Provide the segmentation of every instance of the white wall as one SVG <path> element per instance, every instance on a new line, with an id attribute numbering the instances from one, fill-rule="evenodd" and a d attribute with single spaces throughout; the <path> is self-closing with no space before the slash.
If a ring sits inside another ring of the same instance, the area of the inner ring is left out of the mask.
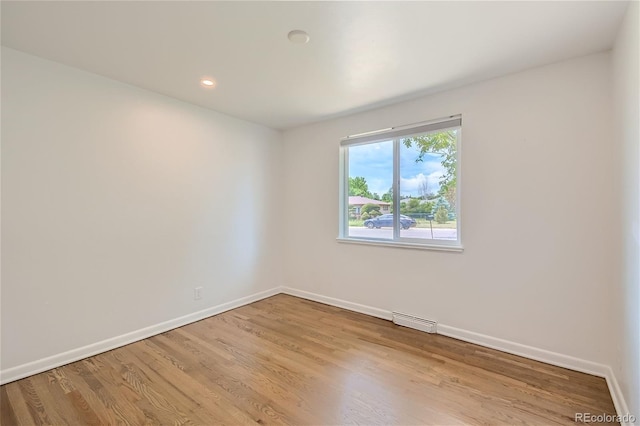
<path id="1" fill-rule="evenodd" d="M 622 182 L 618 183 L 623 189 L 620 223 L 622 227 L 621 231 L 623 252 L 621 257 L 622 263 L 620 267 L 622 271 L 621 285 L 616 290 L 614 304 L 616 322 L 613 329 L 616 339 L 616 353 L 612 363 L 614 370 L 630 412 L 640 421 L 640 271 L 640 255 L 640 132 L 640 2 L 631 2 L 616 41 L 613 53 L 613 78 L 616 139 L 622 146 L 620 162 L 622 166 Z"/>
<path id="2" fill-rule="evenodd" d="M 543 67 L 380 109 L 284 132 L 286 236 L 284 254 L 286 261 L 284 285 L 381 309 L 405 312 L 438 321 L 443 324 L 595 362 L 607 364 L 610 357 L 610 289 L 617 275 L 615 264 L 618 236 L 617 158 L 613 150 L 609 53 L 603 53 Z M 463 114 L 462 159 L 462 234 L 464 254 L 368 246 L 338 243 L 338 177 L 339 139 L 347 135 L 437 118 L 459 113 Z"/>
<path id="3" fill-rule="evenodd" d="M 2 52 L 2 308 L 2 365 L 3 370 L 159 323 L 279 285 L 281 281 L 281 255 L 279 210 L 281 206 L 281 136 L 279 132 L 3 47 Z M 204 287 L 202 300 L 194 301 L 193 288 Z"/>

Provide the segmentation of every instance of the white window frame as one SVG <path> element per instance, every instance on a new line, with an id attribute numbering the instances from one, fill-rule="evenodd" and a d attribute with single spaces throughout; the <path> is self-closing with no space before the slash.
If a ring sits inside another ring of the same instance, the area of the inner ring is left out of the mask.
<path id="1" fill-rule="evenodd" d="M 348 243 L 388 246 L 461 252 L 463 249 L 461 235 L 462 214 L 461 197 L 462 178 L 461 171 L 461 148 L 462 118 L 460 114 L 441 119 L 354 135 L 343 138 L 340 143 L 340 149 L 339 228 L 338 241 Z M 400 179 L 400 140 L 409 136 L 414 136 L 457 128 L 456 153 L 456 210 L 457 240 L 420 239 L 401 237 L 399 224 L 400 216 L 400 199 L 399 195 Z M 383 141 L 393 141 L 393 209 L 394 223 L 392 239 L 361 237 L 349 236 L 348 232 L 349 224 L 348 216 L 349 154 L 349 147 L 359 145 L 375 143 Z"/>

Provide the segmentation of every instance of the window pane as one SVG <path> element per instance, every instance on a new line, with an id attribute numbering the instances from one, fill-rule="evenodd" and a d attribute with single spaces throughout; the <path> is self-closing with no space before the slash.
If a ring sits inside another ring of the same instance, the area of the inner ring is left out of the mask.
<path id="1" fill-rule="evenodd" d="M 447 240 L 457 240 L 456 195 L 456 169 L 457 129 L 400 139 L 400 186 L 399 190 L 400 200 L 400 238 Z"/>
<path id="2" fill-rule="evenodd" d="M 393 140 L 348 147 L 348 170 L 349 174 L 348 191 L 349 198 L 348 207 L 348 236 L 352 237 L 386 239 L 393 239 L 392 191 L 393 173 Z"/>

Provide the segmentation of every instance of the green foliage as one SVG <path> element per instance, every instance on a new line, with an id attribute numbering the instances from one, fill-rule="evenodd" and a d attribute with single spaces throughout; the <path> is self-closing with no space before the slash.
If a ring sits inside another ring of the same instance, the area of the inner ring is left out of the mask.
<path id="1" fill-rule="evenodd" d="M 361 214 L 361 218 L 362 220 L 366 220 L 371 218 L 370 214 L 365 212 L 366 213 Z"/>
<path id="2" fill-rule="evenodd" d="M 435 200 L 434 209 L 432 210 L 436 212 L 438 211 L 440 207 L 444 207 L 446 209 L 447 213 L 451 211 L 452 210 L 450 205 L 447 199 L 446 198 L 441 196 Z"/>
<path id="3" fill-rule="evenodd" d="M 351 206 L 349 208 L 349 219 L 357 219 L 357 216 L 355 207 Z"/>
<path id="4" fill-rule="evenodd" d="M 419 149 L 419 154 L 415 161 L 420 162 L 424 161 L 424 156 L 428 153 L 438 154 L 442 156 L 442 165 L 445 171 L 439 182 L 440 186 L 439 195 L 445 197 L 452 208 L 455 212 L 457 177 L 456 171 L 457 137 L 455 129 L 416 137 L 403 139 L 403 144 L 408 148 L 414 145 Z"/>
<path id="5" fill-rule="evenodd" d="M 373 198 L 373 196 L 370 192 L 365 177 L 349 177 L 349 196 L 360 196 L 368 198 Z"/>
<path id="6" fill-rule="evenodd" d="M 420 201 L 421 200 L 412 198 L 407 201 L 409 202 L 402 203 L 408 206 L 407 207 L 407 208 L 413 210 L 414 210 L 420 206 Z"/>
<path id="7" fill-rule="evenodd" d="M 438 224 L 443 224 L 447 222 L 448 220 L 448 213 L 447 209 L 443 206 L 440 206 L 436 211 L 435 215 L 435 219 Z"/>
<path id="8" fill-rule="evenodd" d="M 425 202 L 420 199 L 414 198 L 409 198 L 401 201 L 400 206 L 400 210 L 401 214 L 419 213 L 423 213 L 430 214 L 433 208 L 433 202 Z"/>
<path id="9" fill-rule="evenodd" d="M 364 217 L 364 214 L 367 214 L 367 216 L 372 217 L 380 216 L 381 214 L 380 210 L 380 206 L 373 204 L 369 203 L 362 206 L 361 211 L 362 216 L 360 217 Z"/>
<path id="10" fill-rule="evenodd" d="M 457 198 L 456 187 L 454 186 L 450 186 L 442 188 L 441 187 L 440 193 L 447 201 L 449 205 L 449 210 L 452 211 L 456 211 L 456 204 Z"/>
<path id="11" fill-rule="evenodd" d="M 388 192 L 382 195 L 381 200 L 388 203 L 392 203 L 393 201 L 393 187 L 389 188 Z"/>

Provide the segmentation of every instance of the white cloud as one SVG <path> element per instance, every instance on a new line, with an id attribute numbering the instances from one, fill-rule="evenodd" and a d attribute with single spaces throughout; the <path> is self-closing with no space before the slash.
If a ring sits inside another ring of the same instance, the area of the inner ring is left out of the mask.
<path id="1" fill-rule="evenodd" d="M 422 189 L 426 183 L 428 193 L 436 193 L 440 187 L 439 181 L 444 174 L 444 170 L 436 170 L 427 175 L 420 173 L 417 175 L 410 178 L 401 178 L 400 185 L 400 191 L 401 195 L 409 195 L 418 196 L 422 195 Z"/>
<path id="2" fill-rule="evenodd" d="M 367 180 L 369 190 L 372 194 L 376 193 L 380 196 L 386 193 L 392 185 L 392 183 L 390 180 L 386 179 L 371 178 Z"/>

